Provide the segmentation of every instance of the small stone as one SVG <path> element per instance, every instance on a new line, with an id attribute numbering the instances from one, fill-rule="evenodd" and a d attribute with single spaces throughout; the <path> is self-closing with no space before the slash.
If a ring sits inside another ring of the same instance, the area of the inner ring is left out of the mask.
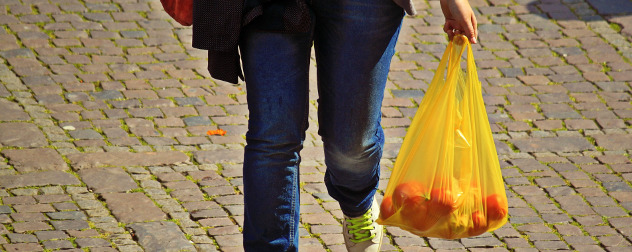
<path id="1" fill-rule="evenodd" d="M 73 131 L 77 129 L 73 126 L 69 125 L 68 125 L 63 127 L 62 127 L 64 130 Z"/>

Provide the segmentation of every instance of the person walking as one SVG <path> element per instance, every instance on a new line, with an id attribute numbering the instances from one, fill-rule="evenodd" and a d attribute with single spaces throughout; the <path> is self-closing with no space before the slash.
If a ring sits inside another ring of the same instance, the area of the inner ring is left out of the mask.
<path id="1" fill-rule="evenodd" d="M 241 77 L 245 80 L 249 113 L 243 169 L 244 207 L 243 243 L 245 251 L 298 251 L 299 210 L 299 172 L 300 154 L 308 125 L 309 66 L 312 44 L 315 50 L 317 69 L 319 135 L 323 138 L 326 170 L 324 180 L 329 194 L 338 201 L 344 215 L 343 234 L 348 251 L 379 251 L 384 229 L 376 223 L 380 209 L 374 198 L 379 180 L 379 166 L 385 137 L 380 125 L 382 101 L 392 56 L 405 12 L 412 15 L 416 13 L 410 0 L 245 0 L 241 1 L 195 0 L 193 11 L 193 47 L 209 50 L 209 71 L 214 78 L 234 83 Z M 445 30 L 450 37 L 461 31 L 475 39 L 476 21 L 467 0 L 440 0 L 446 16 Z"/>

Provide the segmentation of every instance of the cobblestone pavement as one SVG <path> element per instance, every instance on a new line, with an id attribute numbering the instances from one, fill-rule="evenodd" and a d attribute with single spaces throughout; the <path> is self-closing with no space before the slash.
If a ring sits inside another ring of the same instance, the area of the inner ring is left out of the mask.
<path id="1" fill-rule="evenodd" d="M 248 113 L 244 86 L 211 81 L 206 70 L 205 52 L 190 47 L 191 29 L 177 25 L 164 13 L 158 0 L 0 0 L 0 204 L 0 246 L 7 251 L 48 251 L 60 249 L 75 251 L 240 251 L 243 215 L 241 166 Z M 388 226 L 384 251 L 536 251 L 559 250 L 592 251 L 632 251 L 632 161 L 632 108 L 630 84 L 632 80 L 632 2 L 628 0 L 470 0 L 479 16 L 480 42 L 474 49 L 510 203 L 510 223 L 496 231 L 475 238 L 448 240 L 421 238 Z M 438 1 L 416 1 L 419 16 L 406 18 L 393 63 L 383 106 L 383 124 L 388 138 L 383 161 L 381 190 L 385 188 L 399 146 L 447 42 L 441 28 L 443 20 Z M 322 179 L 325 170 L 315 114 L 317 93 L 312 92 L 308 134 L 301 171 L 301 251 L 344 251 L 339 206 L 327 194 Z M 225 129 L 226 136 L 208 136 L 206 131 Z"/>

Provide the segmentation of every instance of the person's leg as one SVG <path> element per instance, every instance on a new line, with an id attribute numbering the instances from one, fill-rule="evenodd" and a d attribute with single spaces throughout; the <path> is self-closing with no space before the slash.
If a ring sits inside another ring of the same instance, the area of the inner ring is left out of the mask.
<path id="1" fill-rule="evenodd" d="M 248 28 L 242 35 L 240 46 L 247 90 L 247 97 L 249 116 L 243 171 L 244 193 L 244 216 L 243 243 L 246 251 L 298 251 L 299 200 L 299 167 L 300 159 L 299 152 L 302 148 L 308 123 L 308 73 L 312 40 L 311 33 L 299 34 L 278 33 Z"/>
<path id="2" fill-rule="evenodd" d="M 361 216 L 370 208 L 379 179 L 379 166 L 384 140 L 383 132 L 380 124 L 383 95 L 391 60 L 404 13 L 403 9 L 398 6 L 391 0 L 313 0 L 313 7 L 316 17 L 316 26 L 314 37 L 318 75 L 319 99 L 319 133 L 324 141 L 326 169 L 325 181 L 329 194 L 338 201 L 344 214 L 349 217 Z"/>

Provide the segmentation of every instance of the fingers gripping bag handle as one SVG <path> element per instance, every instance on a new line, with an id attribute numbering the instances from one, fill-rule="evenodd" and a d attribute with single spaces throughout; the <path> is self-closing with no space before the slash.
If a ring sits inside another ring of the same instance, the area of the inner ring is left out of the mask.
<path id="1" fill-rule="evenodd" d="M 392 174 L 385 192 L 378 224 L 396 226 L 420 236 L 453 239 L 475 236 L 499 228 L 507 222 L 507 199 L 498 159 L 482 96 L 481 84 L 478 78 L 471 45 L 465 36 L 455 36 L 446 49 L 431 83 L 408 130 L 394 166 Z M 461 58 L 467 48 L 466 74 L 461 68 Z"/>

